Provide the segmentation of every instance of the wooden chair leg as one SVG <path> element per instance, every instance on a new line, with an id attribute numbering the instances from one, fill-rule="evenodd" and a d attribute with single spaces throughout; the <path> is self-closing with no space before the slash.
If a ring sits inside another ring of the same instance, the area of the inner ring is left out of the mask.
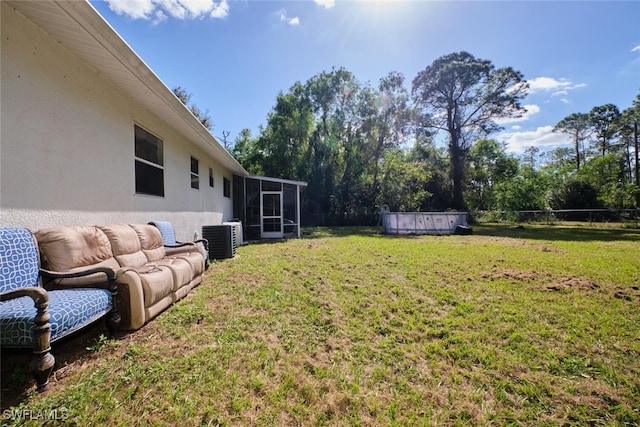
<path id="1" fill-rule="evenodd" d="M 109 338 L 114 338 L 117 331 L 120 325 L 121 321 L 121 316 L 115 307 L 106 317 L 106 326 L 109 333 Z"/>
<path id="2" fill-rule="evenodd" d="M 32 333 L 33 344 L 35 357 L 31 364 L 31 371 L 37 385 L 37 392 L 43 392 L 47 390 L 49 379 L 55 364 L 55 358 L 50 352 L 50 316 L 47 310 L 48 304 L 48 299 L 36 301 L 36 306 L 37 312 Z"/>

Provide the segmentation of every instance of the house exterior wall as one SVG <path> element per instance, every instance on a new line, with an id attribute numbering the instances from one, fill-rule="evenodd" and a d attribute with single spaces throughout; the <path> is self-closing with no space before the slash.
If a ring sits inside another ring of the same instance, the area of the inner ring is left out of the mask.
<path id="1" fill-rule="evenodd" d="M 0 155 L 0 225 L 29 227 L 32 231 L 45 226 L 117 223 L 143 223 L 154 220 L 169 220 L 174 224 L 179 240 L 189 240 L 196 233 L 201 235 L 201 225 L 215 225 L 232 218 L 232 198 L 223 197 L 223 176 L 231 181 L 233 174 L 201 149 L 140 105 L 119 88 L 83 62 L 12 8 L 2 2 L 1 18 Z M 134 125 L 140 126 L 163 140 L 164 152 L 164 198 L 135 194 L 134 145 Z M 190 156 L 199 159 L 200 190 L 191 189 Z M 209 187 L 209 167 L 214 171 L 214 188 Z"/>

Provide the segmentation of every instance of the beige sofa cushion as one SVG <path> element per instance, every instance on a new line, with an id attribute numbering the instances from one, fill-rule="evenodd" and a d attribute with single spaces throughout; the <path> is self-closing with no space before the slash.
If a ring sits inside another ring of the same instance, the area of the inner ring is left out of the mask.
<path id="1" fill-rule="evenodd" d="M 113 224 L 109 225 L 101 225 L 97 227 L 104 232 L 110 242 L 113 254 L 115 258 L 122 267 L 137 267 L 142 266 L 147 263 L 147 258 L 141 248 L 140 241 L 135 231 L 126 224 Z"/>
<path id="2" fill-rule="evenodd" d="M 163 259 L 166 255 L 162 236 L 158 229 L 154 226 L 146 224 L 130 224 L 129 226 L 135 231 L 140 242 L 142 251 L 146 256 L 149 262 L 157 261 Z"/>
<path id="3" fill-rule="evenodd" d="M 102 231 L 92 226 L 60 226 L 40 229 L 34 233 L 39 245 L 43 268 L 51 271 L 73 273 L 95 268 L 109 268 L 115 270 L 121 268 L 113 256 L 108 238 Z M 45 287 L 50 288 L 62 285 L 80 287 L 89 285 L 106 284 L 106 278 L 105 274 L 101 273 L 83 277 L 51 280 L 46 278 L 43 280 Z"/>
<path id="4" fill-rule="evenodd" d="M 55 271 L 68 271 L 80 267 L 86 267 L 101 263 L 110 259 L 114 255 L 108 238 L 102 231 L 92 226 L 63 226 L 39 229 L 35 234 L 42 255 L 43 267 Z"/>

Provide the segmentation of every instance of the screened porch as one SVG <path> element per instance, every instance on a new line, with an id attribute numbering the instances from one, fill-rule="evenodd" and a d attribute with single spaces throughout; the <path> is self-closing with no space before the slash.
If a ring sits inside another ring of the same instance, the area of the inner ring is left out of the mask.
<path id="1" fill-rule="evenodd" d="M 245 177 L 234 175 L 233 182 L 233 198 L 234 216 L 242 222 L 244 239 L 248 241 L 266 239 L 300 238 L 300 194 L 303 188 L 307 186 L 306 182 L 295 181 L 255 176 Z"/>

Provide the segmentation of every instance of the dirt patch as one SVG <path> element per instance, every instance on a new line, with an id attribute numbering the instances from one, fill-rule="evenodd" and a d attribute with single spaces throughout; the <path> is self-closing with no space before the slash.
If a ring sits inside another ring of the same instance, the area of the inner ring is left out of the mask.
<path id="1" fill-rule="evenodd" d="M 539 272 L 504 269 L 481 274 L 481 277 L 492 281 L 497 280 L 506 280 L 515 284 L 520 283 L 527 283 L 532 285 L 530 290 L 547 291 L 568 291 L 572 290 L 585 291 L 597 290 L 601 287 L 595 280 L 577 276 L 567 276 L 555 277 L 548 273 Z M 620 290 L 618 298 L 626 298 L 630 292 Z"/>
<path id="2" fill-rule="evenodd" d="M 565 276 L 545 285 L 542 290 L 552 291 L 575 290 L 596 290 L 600 288 L 599 284 L 593 280 L 579 277 Z"/>
<path id="3" fill-rule="evenodd" d="M 515 282 L 534 282 L 540 280 L 541 277 L 539 273 L 523 271 L 515 270 L 502 270 L 498 271 L 494 271 L 489 273 L 485 273 L 481 274 L 482 279 L 497 280 L 507 280 Z"/>
<path id="4" fill-rule="evenodd" d="M 618 299 L 622 299 L 628 301 L 640 300 L 640 287 L 636 286 L 632 286 L 628 288 L 623 288 L 619 287 L 614 290 L 614 297 Z"/>

